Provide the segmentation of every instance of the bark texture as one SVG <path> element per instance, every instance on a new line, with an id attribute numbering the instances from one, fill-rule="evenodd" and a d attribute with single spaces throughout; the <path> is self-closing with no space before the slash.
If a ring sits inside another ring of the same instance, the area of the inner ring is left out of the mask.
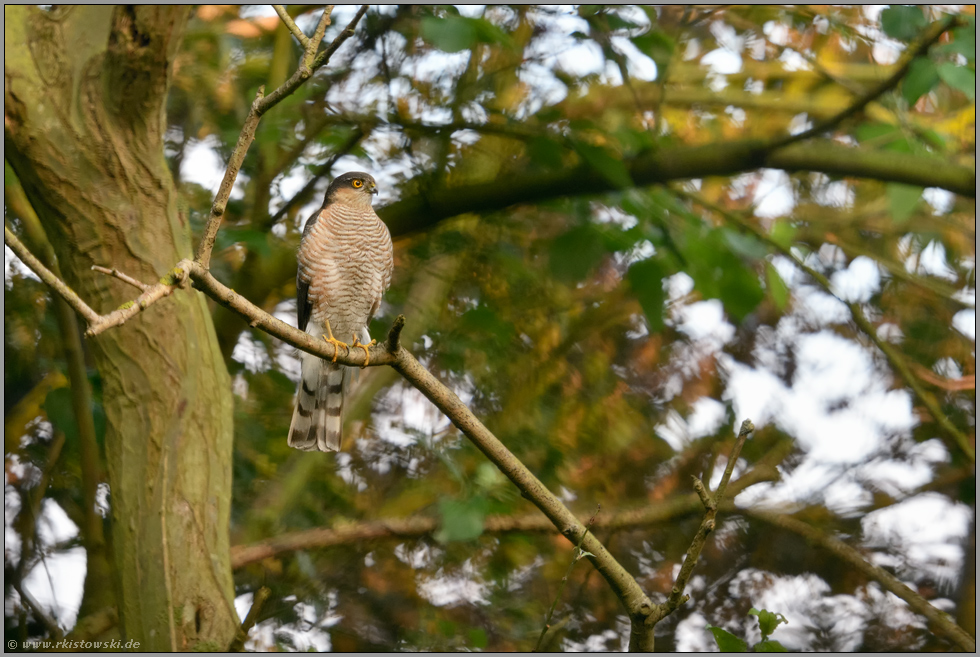
<path id="1" fill-rule="evenodd" d="M 188 14 L 188 8 L 77 6 L 45 10 L 9 4 L 5 9 L 5 156 L 16 172 L 51 241 L 65 279 L 97 312 L 108 312 L 132 296 L 132 290 L 116 279 L 91 271 L 92 264 L 113 266 L 147 283 L 156 283 L 179 259 L 191 256 L 190 227 L 178 210 L 176 192 L 164 157 L 165 103 L 174 58 Z M 107 421 L 106 448 L 110 494 L 115 581 L 122 637 L 139 641 L 143 650 L 225 649 L 231 642 L 237 626 L 228 542 L 231 482 L 232 408 L 229 380 L 203 295 L 178 293 L 167 303 L 151 306 L 137 319 L 88 341 L 101 376 Z"/>

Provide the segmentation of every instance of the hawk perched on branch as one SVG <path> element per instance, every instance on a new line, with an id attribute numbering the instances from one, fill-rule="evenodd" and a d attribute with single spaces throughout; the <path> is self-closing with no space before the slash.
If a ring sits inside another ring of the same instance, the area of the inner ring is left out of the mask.
<path id="1" fill-rule="evenodd" d="M 366 348 L 370 340 L 368 324 L 378 308 L 383 294 L 389 285 L 393 267 L 393 248 L 389 231 L 371 207 L 372 198 L 377 192 L 376 182 L 368 173 L 348 172 L 333 180 L 326 193 L 323 207 L 306 222 L 298 253 L 297 294 L 298 328 L 317 338 L 321 337 L 337 346 Z M 302 450 L 339 451 L 341 444 L 342 411 L 345 391 L 351 379 L 352 368 L 301 352 L 301 379 L 288 437 L 289 446 Z M 335 337 L 351 337 L 351 345 Z"/>

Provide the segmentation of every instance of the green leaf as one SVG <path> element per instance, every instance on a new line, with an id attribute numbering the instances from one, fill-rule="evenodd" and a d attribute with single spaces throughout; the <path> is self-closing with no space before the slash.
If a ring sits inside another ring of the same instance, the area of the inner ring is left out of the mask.
<path id="1" fill-rule="evenodd" d="M 600 261 L 605 254 L 601 236 L 591 224 L 574 228 L 553 241 L 550 247 L 549 263 L 551 271 L 556 278 L 567 283 L 575 283 L 584 279 L 588 274 Z"/>
<path id="2" fill-rule="evenodd" d="M 949 62 L 945 62 L 938 67 L 938 76 L 950 86 L 962 92 L 971 100 L 975 100 L 975 89 L 976 83 L 975 76 L 975 72 L 964 66 L 960 66 Z"/>
<path id="3" fill-rule="evenodd" d="M 779 310 L 785 310 L 789 296 L 789 291 L 787 286 L 775 268 L 770 262 L 766 264 L 767 287 L 774 302 Z"/>
<path id="4" fill-rule="evenodd" d="M 664 32 L 658 29 L 652 29 L 650 32 L 633 38 L 632 40 L 635 46 L 643 53 L 649 56 L 654 61 L 657 66 L 657 76 L 659 80 L 663 74 L 663 69 L 669 62 L 674 52 L 676 45 L 676 41 Z"/>
<path id="5" fill-rule="evenodd" d="M 893 221 L 897 224 L 901 224 L 907 221 L 911 216 L 923 191 L 922 187 L 908 185 L 897 183 L 889 183 L 886 187 L 886 195 L 888 199 Z"/>
<path id="6" fill-rule="evenodd" d="M 854 132 L 859 142 L 873 141 L 878 142 L 887 143 L 886 137 L 890 136 L 895 137 L 899 136 L 901 133 L 898 127 L 893 125 L 874 122 L 865 122 L 858 126 Z"/>
<path id="7" fill-rule="evenodd" d="M 581 156 L 595 171 L 615 187 L 622 189 L 633 187 L 633 183 L 627 167 L 621 160 L 611 155 L 606 149 L 581 142 L 575 142 L 575 149 Z"/>
<path id="8" fill-rule="evenodd" d="M 549 169 L 558 169 L 562 167 L 564 150 L 561 144 L 550 138 L 538 136 L 529 140 L 527 144 L 527 153 L 533 163 Z"/>
<path id="9" fill-rule="evenodd" d="M 666 296 L 663 286 L 663 280 L 668 273 L 662 264 L 654 257 L 634 263 L 627 272 L 627 280 L 633 292 L 636 296 L 645 314 L 651 332 L 657 332 L 663 330 L 664 320 L 664 303 Z"/>
<path id="10" fill-rule="evenodd" d="M 451 53 L 469 49 L 476 40 L 477 34 L 473 24 L 464 17 L 456 16 L 451 16 L 444 18 L 439 18 L 430 16 L 422 18 L 420 33 L 424 40 L 442 51 Z"/>
<path id="11" fill-rule="evenodd" d="M 494 44 L 499 43 L 509 48 L 513 47 L 513 41 L 508 34 L 495 25 L 484 19 L 463 17 L 450 15 L 444 18 L 429 16 L 422 18 L 420 34 L 424 40 L 444 52 L 458 52 L 471 48 L 473 44 L 477 42 Z"/>
<path id="12" fill-rule="evenodd" d="M 909 70 L 902 83 L 902 94 L 909 106 L 913 106 L 921 96 L 929 92 L 940 79 L 935 65 L 930 59 L 919 57 L 912 61 Z"/>
<path id="13" fill-rule="evenodd" d="M 759 628 L 764 641 L 771 635 L 779 625 L 784 623 L 788 624 L 788 621 L 782 614 L 771 612 L 765 609 L 759 610 L 752 608 L 748 614 L 758 616 Z"/>
<path id="14" fill-rule="evenodd" d="M 894 6 L 882 11 L 881 16 L 882 29 L 889 37 L 906 42 L 913 40 L 927 24 L 925 16 L 921 8 L 912 6 Z"/>
<path id="15" fill-rule="evenodd" d="M 765 640 L 753 645 L 753 652 L 789 652 L 782 644 L 777 641 L 771 640 Z"/>
<path id="16" fill-rule="evenodd" d="M 712 633 L 717 644 L 721 652 L 747 652 L 748 648 L 746 642 L 723 629 L 715 626 L 708 625 L 707 628 Z"/>
<path id="17" fill-rule="evenodd" d="M 687 273 L 694 279 L 695 287 L 705 299 L 715 298 L 720 300 L 728 313 L 737 320 L 741 320 L 756 308 L 765 295 L 756 272 L 745 264 L 744 259 L 736 254 L 725 235 L 725 231 L 714 229 L 705 230 L 703 226 L 692 226 L 685 237 L 682 249 L 688 265 Z"/>
<path id="18" fill-rule="evenodd" d="M 475 497 L 467 500 L 442 500 L 439 504 L 439 511 L 442 518 L 441 527 L 435 532 L 434 537 L 441 543 L 447 543 L 453 541 L 469 541 L 482 535 L 487 505 L 486 500 L 481 497 Z"/>
<path id="19" fill-rule="evenodd" d="M 757 260 L 765 257 L 768 253 L 766 246 L 758 239 L 753 235 L 724 228 L 720 231 L 726 243 L 733 253 L 742 256 L 747 259 L 753 260 Z"/>
<path id="20" fill-rule="evenodd" d="M 964 27 L 955 29 L 952 33 L 953 37 L 952 41 L 935 47 L 934 52 L 941 54 L 959 54 L 965 56 L 969 62 L 975 62 L 976 40 L 976 33 L 975 26 L 966 26 Z"/>

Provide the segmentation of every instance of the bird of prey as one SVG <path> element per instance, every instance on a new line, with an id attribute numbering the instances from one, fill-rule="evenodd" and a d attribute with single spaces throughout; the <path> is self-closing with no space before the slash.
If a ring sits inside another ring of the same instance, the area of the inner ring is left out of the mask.
<path id="1" fill-rule="evenodd" d="M 368 324 L 378 309 L 383 294 L 389 285 L 393 267 L 393 247 L 388 229 L 374 211 L 371 204 L 377 188 L 374 178 L 365 172 L 348 172 L 334 179 L 327 190 L 322 207 L 306 222 L 298 252 L 297 295 L 298 328 L 317 338 L 321 337 L 337 347 L 363 348 L 367 359 L 370 340 Z M 341 444 L 342 411 L 345 391 L 351 379 L 352 368 L 328 361 L 301 351 L 301 378 L 288 436 L 289 446 L 302 450 L 339 451 Z M 352 337 L 350 345 L 334 336 Z"/>

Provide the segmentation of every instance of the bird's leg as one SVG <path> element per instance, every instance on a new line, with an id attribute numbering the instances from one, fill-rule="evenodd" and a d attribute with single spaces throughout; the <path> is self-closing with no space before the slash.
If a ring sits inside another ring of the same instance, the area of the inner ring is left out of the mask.
<path id="1" fill-rule="evenodd" d="M 336 362 L 340 345 L 341 346 L 345 347 L 349 354 L 350 346 L 348 344 L 338 340 L 333 336 L 329 321 L 328 319 L 325 319 L 326 326 L 329 336 L 325 335 L 322 336 L 325 341 L 332 344 L 334 347 L 334 353 L 332 362 Z"/>
<path id="2" fill-rule="evenodd" d="M 361 366 L 362 369 L 368 366 L 370 361 L 369 347 L 378 344 L 376 340 L 372 339 L 370 343 L 366 345 L 361 343 L 360 343 L 359 339 L 356 334 L 352 334 L 352 347 L 360 348 L 365 351 L 365 364 Z"/>

